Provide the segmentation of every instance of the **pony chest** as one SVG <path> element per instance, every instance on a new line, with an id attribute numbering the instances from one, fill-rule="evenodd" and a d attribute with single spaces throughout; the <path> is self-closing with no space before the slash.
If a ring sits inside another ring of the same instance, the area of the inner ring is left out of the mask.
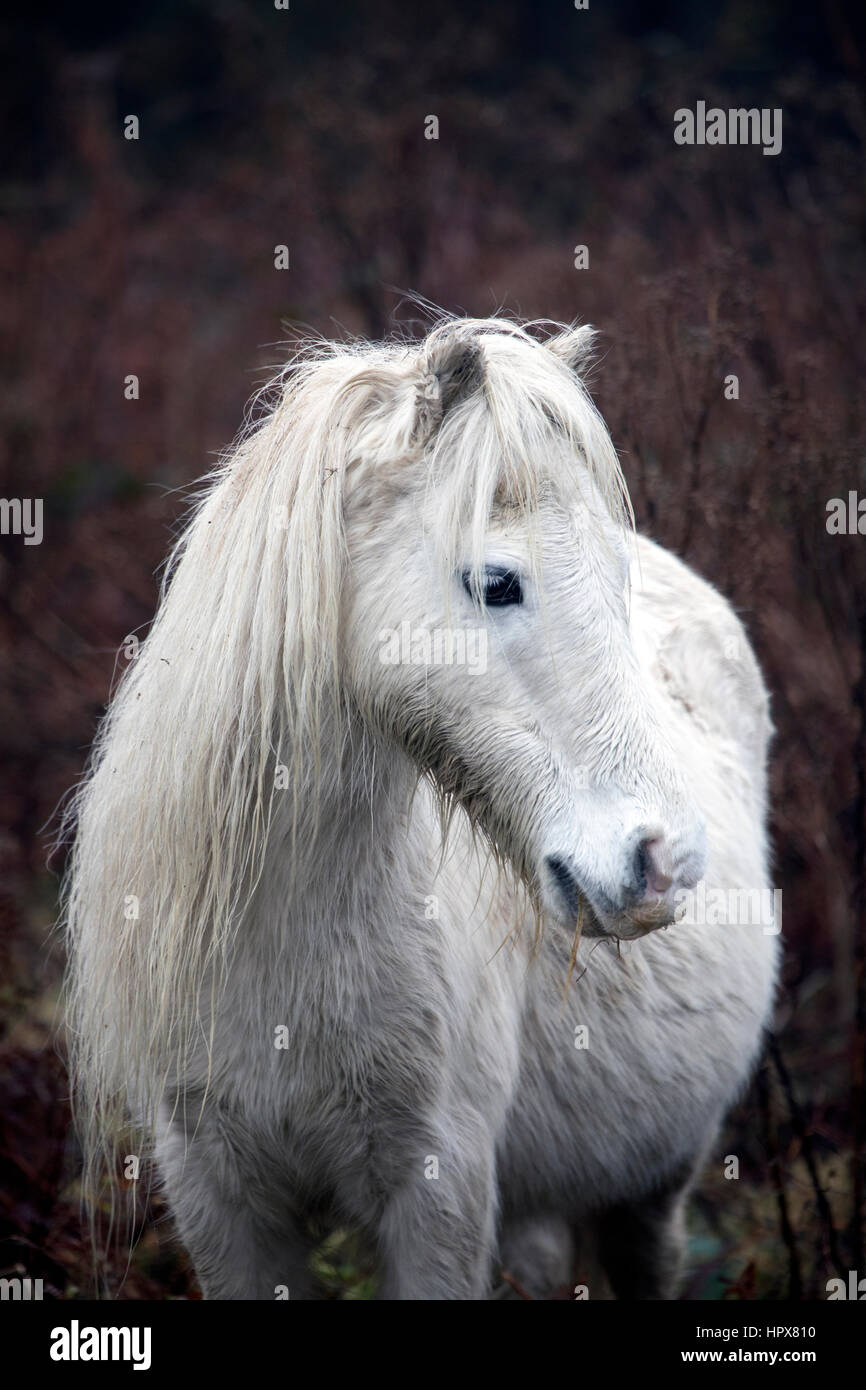
<path id="1" fill-rule="evenodd" d="M 302 957 L 281 962 L 279 968 L 253 973 L 238 981 L 222 1015 L 221 1042 L 224 1063 L 241 1074 L 254 1095 L 266 1088 L 281 1109 L 360 1110 L 389 1095 L 399 1104 L 411 1097 L 415 1105 L 434 1099 L 447 1074 L 449 1007 L 446 988 L 434 972 L 422 973 L 415 963 L 398 957 L 386 962 L 360 950 L 328 951 L 324 960 Z"/>

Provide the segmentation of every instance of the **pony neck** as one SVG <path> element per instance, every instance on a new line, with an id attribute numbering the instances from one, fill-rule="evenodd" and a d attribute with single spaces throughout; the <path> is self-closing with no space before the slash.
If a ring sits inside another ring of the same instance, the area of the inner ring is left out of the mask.
<path id="1" fill-rule="evenodd" d="M 356 719 L 336 749 L 336 740 L 322 739 L 322 747 L 333 749 L 330 759 L 323 757 L 317 798 L 299 802 L 293 852 L 290 813 L 268 855 L 270 862 L 291 866 L 281 891 L 287 895 L 292 918 L 314 916 L 317 931 L 325 918 L 344 927 L 380 916 L 383 904 L 414 897 L 426 881 L 420 837 L 408 834 L 418 776 L 411 762 L 399 749 Z M 281 794 L 292 798 L 291 790 Z"/>

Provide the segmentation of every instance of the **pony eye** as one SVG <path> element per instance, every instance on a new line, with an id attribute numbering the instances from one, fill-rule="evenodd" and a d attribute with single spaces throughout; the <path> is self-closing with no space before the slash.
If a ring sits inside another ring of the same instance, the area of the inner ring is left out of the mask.
<path id="1" fill-rule="evenodd" d="M 480 596 L 486 607 L 501 607 L 523 603 L 523 594 L 519 575 L 514 571 L 495 568 L 485 570 L 482 579 Z M 470 597 L 476 598 L 476 593 L 471 581 L 470 571 L 466 571 L 463 576 L 463 585 Z"/>

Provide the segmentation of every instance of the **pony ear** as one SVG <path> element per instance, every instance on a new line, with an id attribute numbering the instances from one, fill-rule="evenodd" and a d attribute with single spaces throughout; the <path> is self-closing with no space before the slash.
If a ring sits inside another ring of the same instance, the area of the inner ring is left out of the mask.
<path id="1" fill-rule="evenodd" d="M 448 412 L 456 405 L 482 387 L 484 379 L 484 363 L 483 354 L 478 339 L 452 330 L 428 343 L 423 358 L 423 381 L 418 400 L 419 432 L 425 434 L 438 427 Z"/>
<path id="2" fill-rule="evenodd" d="M 597 330 L 589 324 L 567 330 L 548 340 L 546 346 L 579 376 L 590 364 L 593 355 Z"/>

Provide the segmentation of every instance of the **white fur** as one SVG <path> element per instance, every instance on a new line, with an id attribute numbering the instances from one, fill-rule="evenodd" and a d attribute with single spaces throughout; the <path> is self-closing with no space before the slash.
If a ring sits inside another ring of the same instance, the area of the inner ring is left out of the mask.
<path id="1" fill-rule="evenodd" d="M 548 343 L 503 320 L 444 322 L 419 346 L 315 347 L 283 374 L 273 410 L 219 467 L 179 545 L 154 627 L 112 703 L 78 807 L 79 827 L 69 887 L 70 1009 L 77 1102 L 92 1163 L 112 1152 L 125 1113 L 150 1139 L 183 1237 L 208 1297 L 313 1296 L 307 1265 L 314 1218 L 357 1225 L 376 1242 L 383 1298 L 483 1298 L 498 1245 L 528 1282 L 544 1222 L 599 1232 L 601 1260 L 621 1296 L 630 1296 L 619 1247 L 631 1250 L 635 1296 L 663 1296 L 673 1288 L 682 1196 L 726 1109 L 750 1075 L 773 994 L 777 949 L 759 926 L 669 926 L 672 893 L 704 873 L 708 886 L 758 888 L 767 884 L 765 755 L 770 729 L 765 690 L 742 628 L 726 602 L 675 558 L 628 531 L 626 494 L 607 432 L 574 370 L 587 353 L 587 330 L 563 330 Z M 425 629 L 486 626 L 488 671 L 381 663 L 381 632 L 405 621 Z M 521 570 L 526 600 L 519 607 L 483 610 L 460 582 L 493 561 Z M 634 846 L 657 836 L 672 889 L 649 901 L 633 888 Z M 579 924 L 549 874 L 549 858 L 566 859 L 582 893 Z M 588 1049 L 574 1048 L 575 1025 L 588 1025 Z M 273 1044 L 279 1026 L 288 1028 L 288 1049 Z"/>

